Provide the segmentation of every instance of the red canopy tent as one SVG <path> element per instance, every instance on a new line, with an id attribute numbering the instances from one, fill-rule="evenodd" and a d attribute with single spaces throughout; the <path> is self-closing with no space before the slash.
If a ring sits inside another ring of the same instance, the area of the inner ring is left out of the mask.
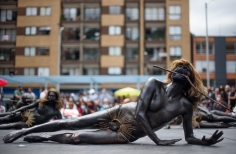
<path id="1" fill-rule="evenodd" d="M 1 78 L 0 79 L 0 87 L 1 87 L 5 86 L 8 82 L 5 80 Z"/>

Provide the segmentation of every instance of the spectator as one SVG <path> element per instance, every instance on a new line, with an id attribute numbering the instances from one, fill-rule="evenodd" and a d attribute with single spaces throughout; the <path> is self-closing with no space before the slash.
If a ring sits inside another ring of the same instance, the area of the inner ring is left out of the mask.
<path id="1" fill-rule="evenodd" d="M 90 114 L 96 112 L 96 110 L 94 102 L 95 101 L 89 100 L 87 102 L 87 108 L 86 108 L 84 113 L 86 114 L 84 115 Z"/>
<path id="2" fill-rule="evenodd" d="M 28 88 L 28 92 L 32 97 L 33 101 L 34 99 L 35 101 L 36 97 L 34 93 L 32 88 Z"/>
<path id="3" fill-rule="evenodd" d="M 0 113 L 5 113 L 6 111 L 4 106 L 2 106 L 2 99 L 0 99 Z"/>
<path id="4" fill-rule="evenodd" d="M 4 94 L 2 92 L 0 95 L 0 100 L 2 100 L 2 105 L 5 106 L 6 105 L 4 101 Z"/>
<path id="5" fill-rule="evenodd" d="M 79 113 L 77 109 L 75 104 L 73 102 L 69 102 L 68 104 L 68 108 L 63 108 L 61 109 L 61 113 L 63 117 L 63 119 L 68 119 L 75 118 L 79 116 Z"/>
<path id="6" fill-rule="evenodd" d="M 106 109 L 110 108 L 110 103 L 108 99 L 109 98 L 104 98 L 103 100 L 103 104 L 100 109 L 102 112 L 102 110 L 106 110 Z"/>
<path id="7" fill-rule="evenodd" d="M 88 96 L 89 99 L 94 101 L 98 99 L 98 95 L 96 94 L 94 89 L 90 89 L 89 92 L 89 98 Z"/>
<path id="8" fill-rule="evenodd" d="M 110 95 L 105 88 L 103 88 L 101 93 L 100 94 L 99 98 L 100 102 L 100 106 L 104 105 L 103 104 L 103 102 L 104 98 L 108 98 L 106 99 L 110 100 Z"/>
<path id="9" fill-rule="evenodd" d="M 223 98 L 225 102 L 229 103 L 228 102 L 228 98 L 230 94 L 230 86 L 228 85 L 226 85 L 224 90 L 223 93 L 223 97 L 225 98 Z"/>
<path id="10" fill-rule="evenodd" d="M 232 86 L 231 88 L 231 92 L 230 92 L 229 96 L 228 100 L 229 99 L 228 103 L 228 107 L 232 110 L 235 108 L 236 102 L 236 90 L 235 86 Z"/>
<path id="11" fill-rule="evenodd" d="M 21 98 L 24 92 L 22 88 L 22 86 L 18 86 L 16 90 L 14 92 L 14 100 L 19 101 Z"/>
<path id="12" fill-rule="evenodd" d="M 223 102 L 223 98 L 222 94 L 218 94 L 217 97 L 217 101 L 219 104 L 215 103 L 213 106 L 213 110 L 218 110 L 224 112 L 226 112 L 227 109 L 226 109 L 222 106 L 223 105 L 226 107 L 227 107 L 227 104 L 224 100 Z M 222 104 L 221 106 L 220 104 L 221 104 Z"/>
<path id="13" fill-rule="evenodd" d="M 219 93 L 219 88 L 216 88 L 214 92 L 211 97 L 213 100 L 216 100 L 217 96 Z M 214 105 L 214 102 L 212 101 L 209 102 L 213 105 Z"/>

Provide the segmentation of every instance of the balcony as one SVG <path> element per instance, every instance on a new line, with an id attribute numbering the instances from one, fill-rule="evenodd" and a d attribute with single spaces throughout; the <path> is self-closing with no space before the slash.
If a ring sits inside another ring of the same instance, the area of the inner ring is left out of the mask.
<path id="1" fill-rule="evenodd" d="M 90 41 L 96 41 L 100 40 L 100 28 L 89 28 L 85 27 L 84 30 L 83 40 Z"/>
<path id="2" fill-rule="evenodd" d="M 126 48 L 125 55 L 125 59 L 126 63 L 138 63 L 139 57 L 139 49 L 137 48 Z"/>
<path id="3" fill-rule="evenodd" d="M 6 64 L 10 64 L 14 65 L 15 59 L 15 49 L 13 48 L 0 48 L 0 63 L 1 65 Z"/>
<path id="4" fill-rule="evenodd" d="M 146 48 L 146 51 L 144 53 L 144 61 L 145 63 L 154 64 L 166 64 L 166 58 L 167 54 L 164 48 Z"/>
<path id="5" fill-rule="evenodd" d="M 150 28 L 146 28 L 145 31 L 146 36 L 145 34 L 145 40 L 151 42 L 164 42 L 166 38 L 165 35 L 165 28 L 157 28 L 154 27 Z"/>

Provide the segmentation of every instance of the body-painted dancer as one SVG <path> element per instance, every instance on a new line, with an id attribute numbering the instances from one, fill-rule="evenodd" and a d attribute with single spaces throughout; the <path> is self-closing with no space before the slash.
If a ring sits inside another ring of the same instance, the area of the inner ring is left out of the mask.
<path id="1" fill-rule="evenodd" d="M 11 112 L 8 112 L 4 117 L 0 117 L 0 129 L 17 129 L 26 128 L 45 123 L 52 119 L 52 118 L 57 117 L 58 119 L 62 119 L 62 118 L 60 111 L 61 107 L 62 108 L 63 104 L 59 94 L 54 88 L 51 88 L 47 93 L 47 94 L 44 99 L 38 100 L 34 102 L 30 103 L 29 103 L 28 99 L 29 99 L 27 94 L 26 97 L 22 97 L 22 102 L 25 102 L 23 103 L 18 103 L 19 108 Z M 25 104 L 27 102 L 30 104 Z"/>

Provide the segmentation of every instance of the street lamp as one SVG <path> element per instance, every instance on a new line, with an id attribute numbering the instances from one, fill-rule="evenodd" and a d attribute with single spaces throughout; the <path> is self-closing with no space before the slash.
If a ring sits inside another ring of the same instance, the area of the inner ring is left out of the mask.
<path id="1" fill-rule="evenodd" d="M 64 29 L 64 27 L 60 27 L 59 32 L 58 48 L 58 76 L 60 76 L 60 70 L 61 56 L 61 36 L 62 32 Z M 56 84 L 56 88 L 60 93 L 60 83 L 58 83 Z"/>
<path id="2" fill-rule="evenodd" d="M 209 72 L 209 51 L 208 36 L 208 30 L 207 15 L 207 3 L 205 3 L 205 7 L 206 19 L 206 61 L 207 65 L 206 74 L 207 83 L 207 87 L 210 86 L 210 82 L 209 79 L 210 81 L 209 77 L 210 79 L 209 75 L 210 77 Z"/>

